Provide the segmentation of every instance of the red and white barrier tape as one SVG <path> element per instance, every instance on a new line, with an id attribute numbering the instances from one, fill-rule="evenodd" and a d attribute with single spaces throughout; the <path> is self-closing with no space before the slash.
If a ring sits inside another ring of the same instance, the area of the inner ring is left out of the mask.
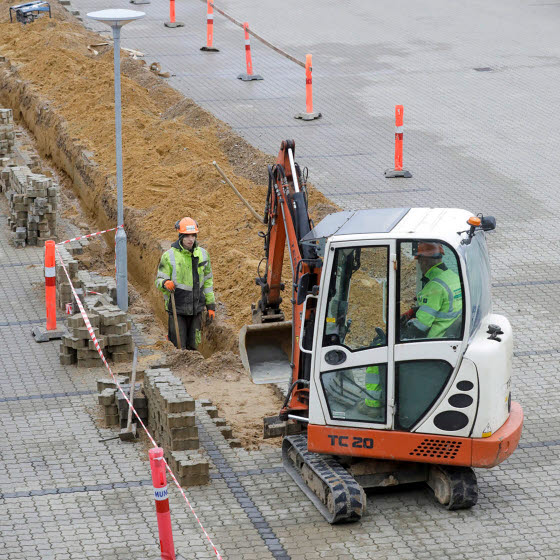
<path id="1" fill-rule="evenodd" d="M 57 255 L 65 273 L 85 324 L 97 351 L 119 390 L 123 396 L 154 447 L 158 447 L 156 442 L 139 416 L 133 405 L 119 383 L 106 360 L 97 340 L 89 319 L 81 302 L 76 292 L 64 263 L 55 245 L 56 256 Z M 180 484 L 166 461 L 162 458 L 170 475 L 178 489 L 182 495 L 212 548 L 218 559 L 223 560 L 219 552 L 201 522 Z"/>
<path id="2" fill-rule="evenodd" d="M 60 245 L 68 243 L 82 239 L 90 238 L 99 235 L 109 232 L 117 230 L 124 227 L 124 225 L 119 225 L 117 227 L 93 233 L 87 234 L 86 235 L 74 238 L 57 243 L 56 245 Z"/>

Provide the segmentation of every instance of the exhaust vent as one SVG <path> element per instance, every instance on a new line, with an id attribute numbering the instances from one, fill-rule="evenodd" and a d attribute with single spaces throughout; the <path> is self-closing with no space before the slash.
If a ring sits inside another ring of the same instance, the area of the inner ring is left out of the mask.
<path id="1" fill-rule="evenodd" d="M 410 456 L 449 459 L 454 459 L 459 451 L 462 444 L 462 441 L 452 441 L 433 438 L 427 438 L 413 450 L 409 454 Z"/>

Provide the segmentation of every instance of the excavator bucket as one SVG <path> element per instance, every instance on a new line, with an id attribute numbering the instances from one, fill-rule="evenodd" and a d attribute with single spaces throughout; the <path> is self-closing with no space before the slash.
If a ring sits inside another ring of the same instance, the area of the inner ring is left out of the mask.
<path id="1" fill-rule="evenodd" d="M 246 325 L 240 330 L 239 339 L 240 356 L 245 368 L 249 373 L 253 382 L 259 384 L 288 382 L 292 376 L 290 361 L 292 342 L 292 321 L 281 321 L 269 323 Z"/>

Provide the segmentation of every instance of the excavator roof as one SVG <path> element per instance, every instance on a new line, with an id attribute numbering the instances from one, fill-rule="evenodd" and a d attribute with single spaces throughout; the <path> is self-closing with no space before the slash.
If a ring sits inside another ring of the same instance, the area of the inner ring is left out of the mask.
<path id="1" fill-rule="evenodd" d="M 337 235 L 352 235 L 368 233 L 387 233 L 391 231 L 409 211 L 411 208 L 386 208 L 382 209 L 370 209 L 351 211 L 344 211 L 331 214 L 327 216 L 302 239 L 302 241 L 312 241 Z"/>

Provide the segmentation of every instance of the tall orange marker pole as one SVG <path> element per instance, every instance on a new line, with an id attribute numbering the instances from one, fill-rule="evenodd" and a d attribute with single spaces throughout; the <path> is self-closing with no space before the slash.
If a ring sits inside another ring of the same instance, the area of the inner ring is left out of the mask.
<path id="1" fill-rule="evenodd" d="M 157 519 L 161 553 L 161 560 L 175 560 L 176 558 L 172 532 L 165 464 L 163 460 L 163 448 L 156 447 L 149 450 L 149 456 L 154 493 Z"/>
<path id="2" fill-rule="evenodd" d="M 55 331 L 57 327 L 56 320 L 56 274 L 55 251 L 55 243 L 52 239 L 45 242 L 45 284 L 46 306 L 46 314 L 47 316 L 46 327 L 48 331 Z"/>
<path id="3" fill-rule="evenodd" d="M 407 178 L 411 178 L 412 174 L 408 171 L 403 169 L 403 131 L 404 127 L 403 122 L 403 111 L 404 113 L 403 105 L 397 105 L 395 108 L 395 121 L 396 125 L 395 134 L 395 165 L 394 169 L 387 169 L 385 172 L 385 178 L 395 178 L 400 177 Z"/>
<path id="4" fill-rule="evenodd" d="M 306 63 L 305 67 L 306 77 L 306 113 L 298 113 L 294 118 L 308 121 L 309 120 L 313 120 L 321 117 L 322 116 L 320 112 L 313 112 L 313 102 L 312 79 L 312 55 L 307 53 L 306 58 Z"/>
<path id="5" fill-rule="evenodd" d="M 45 342 L 54 339 L 60 339 L 63 335 L 63 329 L 57 330 L 56 309 L 56 266 L 55 243 L 52 239 L 45 242 L 45 259 L 44 264 L 45 286 L 46 308 L 46 328 L 42 326 L 36 326 L 32 329 L 32 333 L 35 338 L 36 342 Z"/>
<path id="6" fill-rule="evenodd" d="M 252 62 L 250 42 L 249 31 L 249 25 L 246 21 L 243 25 L 245 40 L 246 69 L 247 70 L 245 74 L 240 74 L 236 77 L 244 81 L 263 80 L 263 77 L 259 75 L 253 74 Z"/>
<path id="7" fill-rule="evenodd" d="M 175 0 L 170 0 L 169 13 L 170 11 L 170 21 L 164 23 L 164 26 L 171 28 L 184 27 L 185 24 L 182 22 L 177 22 L 175 18 Z"/>
<path id="8" fill-rule="evenodd" d="M 207 0 L 207 32 L 206 45 L 200 48 L 201 51 L 210 52 L 219 52 L 219 49 L 213 47 L 213 21 L 214 17 L 213 12 L 213 5 L 212 0 Z"/>

